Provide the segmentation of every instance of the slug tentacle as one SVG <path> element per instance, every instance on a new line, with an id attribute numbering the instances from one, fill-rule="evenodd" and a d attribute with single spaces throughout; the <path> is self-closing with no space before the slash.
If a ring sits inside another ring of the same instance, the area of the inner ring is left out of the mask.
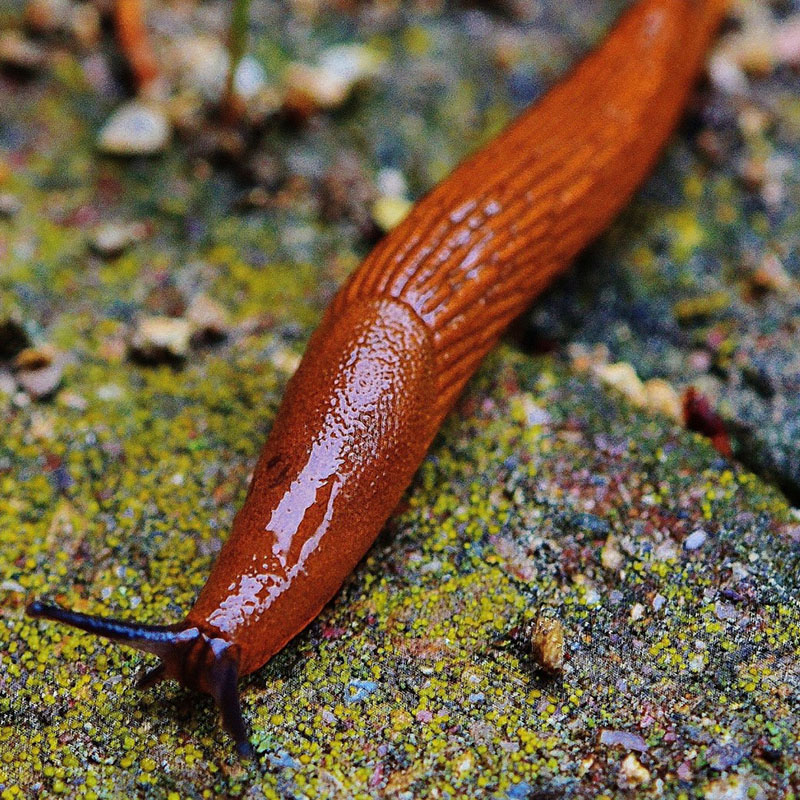
<path id="1" fill-rule="evenodd" d="M 35 601 L 26 606 L 28 616 L 53 620 L 157 656 L 161 659 L 159 664 L 143 673 L 136 681 L 137 689 L 147 689 L 167 678 L 172 678 L 188 688 L 198 690 L 213 697 L 220 711 L 224 727 L 233 736 L 239 755 L 252 755 L 247 728 L 242 713 L 237 687 L 239 672 L 239 648 L 221 637 L 210 636 L 196 626 L 180 623 L 169 625 L 149 625 L 71 611 L 60 606 Z"/>
<path id="2" fill-rule="evenodd" d="M 242 712 L 239 693 L 237 685 L 239 676 L 238 666 L 234 660 L 224 657 L 216 661 L 213 669 L 214 677 L 214 687 L 213 696 L 221 714 L 223 726 L 235 741 L 236 749 L 240 756 L 253 757 L 254 752 L 249 741 L 249 731 Z"/>
<path id="3" fill-rule="evenodd" d="M 33 618 L 44 618 L 63 623 L 87 632 L 125 644 L 141 651 L 165 657 L 170 649 L 175 647 L 182 629 L 182 625 L 149 625 L 77 612 L 55 605 L 46 604 L 35 600 L 27 606 L 26 613 Z"/>

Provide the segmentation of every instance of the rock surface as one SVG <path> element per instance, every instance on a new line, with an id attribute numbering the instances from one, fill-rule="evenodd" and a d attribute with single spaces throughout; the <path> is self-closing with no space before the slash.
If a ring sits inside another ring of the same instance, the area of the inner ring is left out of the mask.
<path id="1" fill-rule="evenodd" d="M 21 200 L 13 219 L 0 219 L 0 320 L 14 320 L 9 353 L 46 341 L 69 356 L 54 396 L 35 400 L 14 388 L 15 374 L 3 363 L 0 378 L 0 791 L 4 797 L 493 797 L 785 797 L 798 790 L 800 710 L 800 519 L 780 491 L 653 409 L 648 382 L 663 379 L 680 395 L 689 383 L 716 401 L 727 422 L 752 420 L 751 453 L 792 453 L 793 371 L 798 352 L 792 289 L 769 256 L 795 281 L 796 161 L 780 166 L 799 141 L 794 73 L 758 69 L 755 43 L 726 55 L 748 82 L 748 105 L 714 93 L 695 100 L 701 119 L 677 137 L 655 176 L 617 226 L 559 287 L 534 306 L 520 340 L 536 357 L 506 343 L 489 358 L 446 423 L 394 518 L 329 608 L 282 653 L 240 685 L 258 761 L 237 760 L 209 702 L 167 683 L 140 695 L 130 685 L 148 658 L 22 615 L 26 600 L 46 596 L 72 607 L 157 623 L 176 621 L 191 606 L 246 491 L 247 480 L 304 343 L 332 294 L 368 247 L 355 210 L 321 220 L 316 190 L 337 163 L 354 159 L 379 194 L 417 197 L 598 38 L 620 5 L 590 0 L 560 4 L 503 3 L 503 14 L 446 4 L 368 4 L 334 14 L 303 1 L 303 20 L 286 20 L 265 3 L 253 28 L 252 50 L 272 76 L 344 42 L 369 43 L 387 56 L 383 73 L 331 115 L 318 112 L 306 127 L 275 125 L 235 164 L 206 161 L 202 131 L 163 149 L 161 159 L 107 160 L 95 152 L 95 134 L 119 96 L 97 96 L 78 78 L 84 60 L 56 39 L 52 70 L 21 82 L 0 72 L 0 188 Z M 185 351 L 182 368 L 129 362 L 126 346 L 138 320 L 151 313 L 187 315 L 200 295 L 228 313 L 231 335 L 213 345 Z M 152 233 L 111 261 L 90 254 L 86 239 L 102 219 L 148 219 Z M 535 664 L 530 644 L 511 635 L 542 617 L 559 619 L 564 639 L 562 674 L 549 678 Z M 592 363 L 629 363 L 622 389 L 646 387 L 641 409 L 593 373 Z M 258 173 L 249 164 L 271 162 L 258 206 L 239 203 Z M 192 4 L 152 5 L 161 32 Z M 764 158 L 757 183 L 742 181 L 742 163 Z M 585 369 L 572 368 L 566 343 L 581 344 Z M 389 192 L 385 170 L 399 170 L 405 180 Z M 661 385 L 665 411 L 674 415 L 674 397 Z M 722 401 L 749 397 L 750 407 Z"/>

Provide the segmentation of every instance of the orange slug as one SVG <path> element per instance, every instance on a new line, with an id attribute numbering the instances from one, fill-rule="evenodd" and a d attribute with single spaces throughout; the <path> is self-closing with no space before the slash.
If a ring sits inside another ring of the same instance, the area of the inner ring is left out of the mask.
<path id="1" fill-rule="evenodd" d="M 317 616 L 369 548 L 408 485 L 442 421 L 474 370 L 505 328 L 618 213 L 650 169 L 677 120 L 725 5 L 724 0 L 641 0 L 622 16 L 600 47 L 486 147 L 468 159 L 418 203 L 402 223 L 375 248 L 333 299 L 289 384 L 230 535 L 196 603 L 182 622 L 161 627 L 90 616 L 34 601 L 27 613 L 56 620 L 157 655 L 161 662 L 138 682 L 144 687 L 167 677 L 213 696 L 241 754 L 251 752 L 237 689 L 237 678 L 258 669 Z"/>
<path id="2" fill-rule="evenodd" d="M 159 68 L 148 35 L 145 20 L 144 0 L 116 0 L 114 8 L 115 26 L 120 48 L 124 54 L 134 78 L 138 92 L 145 92 L 155 83 L 159 76 Z"/>

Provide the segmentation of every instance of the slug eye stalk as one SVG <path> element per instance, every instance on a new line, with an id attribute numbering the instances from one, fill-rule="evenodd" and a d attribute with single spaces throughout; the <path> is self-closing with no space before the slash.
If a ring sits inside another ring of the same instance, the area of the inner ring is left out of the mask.
<path id="1" fill-rule="evenodd" d="M 249 734 L 242 712 L 237 685 L 239 674 L 237 649 L 223 639 L 205 634 L 196 627 L 180 623 L 169 625 L 149 625 L 76 612 L 54 605 L 33 601 L 25 608 L 28 616 L 56 621 L 157 656 L 161 662 L 141 675 L 135 683 L 137 689 L 150 688 L 164 679 L 173 678 L 187 688 L 198 690 L 212 696 L 219 709 L 224 727 L 234 739 L 237 752 L 243 757 L 251 757 L 255 754 L 248 740 Z"/>

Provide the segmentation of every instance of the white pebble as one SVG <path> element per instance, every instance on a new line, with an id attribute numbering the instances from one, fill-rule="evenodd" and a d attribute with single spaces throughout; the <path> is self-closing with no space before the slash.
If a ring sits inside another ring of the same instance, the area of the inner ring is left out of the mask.
<path id="1" fill-rule="evenodd" d="M 713 53 L 709 60 L 708 67 L 709 78 L 715 87 L 726 94 L 737 95 L 746 94 L 750 86 L 745 72 L 721 49 Z"/>
<path id="2" fill-rule="evenodd" d="M 697 550 L 705 543 L 707 536 L 706 532 L 700 528 L 691 533 L 684 542 L 684 549 L 691 551 Z"/>
<path id="3" fill-rule="evenodd" d="M 392 197 L 404 198 L 407 193 L 407 185 L 405 177 L 401 171 L 393 168 L 383 168 L 377 173 L 376 184 L 378 192 L 381 195 Z"/>
<path id="4" fill-rule="evenodd" d="M 266 72 L 260 63 L 251 56 L 244 56 L 241 60 L 237 68 L 234 78 L 234 87 L 237 94 L 243 99 L 248 100 L 256 95 L 266 84 Z"/>
<path id="5" fill-rule="evenodd" d="M 170 139 L 170 126 L 165 114 L 156 107 L 137 101 L 132 101 L 118 108 L 107 121 L 98 135 L 98 148 L 108 154 L 125 156 L 152 155 L 163 151 Z"/>

